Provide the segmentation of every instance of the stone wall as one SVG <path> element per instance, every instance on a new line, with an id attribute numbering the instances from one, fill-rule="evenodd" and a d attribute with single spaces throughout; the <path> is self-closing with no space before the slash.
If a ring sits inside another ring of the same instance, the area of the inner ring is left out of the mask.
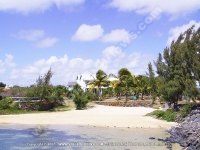
<path id="1" fill-rule="evenodd" d="M 118 101 L 120 102 L 111 102 L 97 101 L 96 104 L 101 105 L 110 106 L 114 106 L 129 107 L 152 107 L 152 101 L 128 101 L 127 103 L 123 102 Z"/>

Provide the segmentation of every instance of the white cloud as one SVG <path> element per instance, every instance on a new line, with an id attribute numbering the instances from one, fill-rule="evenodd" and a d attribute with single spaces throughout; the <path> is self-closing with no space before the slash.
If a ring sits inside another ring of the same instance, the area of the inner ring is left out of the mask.
<path id="1" fill-rule="evenodd" d="M 6 59 L 4 63 L 5 66 L 11 67 L 15 67 L 17 65 L 12 61 L 13 59 L 15 57 L 9 54 L 4 54 L 6 55 Z"/>
<path id="2" fill-rule="evenodd" d="M 130 39 L 131 37 L 131 36 L 128 31 L 127 31 L 124 29 L 120 29 L 112 30 L 110 33 L 106 34 L 103 35 L 104 31 L 104 29 L 100 26 L 102 25 L 90 25 L 82 24 L 75 33 L 72 37 L 72 40 L 77 41 L 86 41 L 84 42 L 90 41 L 99 40 L 106 43 L 109 42 L 120 42 L 124 40 L 125 39 Z"/>
<path id="3" fill-rule="evenodd" d="M 124 38 L 128 37 L 129 39 L 130 37 L 129 32 L 124 29 L 115 29 L 117 30 L 112 30 L 111 33 L 106 34 L 102 37 L 102 41 L 105 42 L 120 42 L 124 40 Z"/>
<path id="4" fill-rule="evenodd" d="M 33 63 L 34 66 L 39 67 L 43 66 L 45 64 L 46 60 L 45 59 L 41 59 Z"/>
<path id="5" fill-rule="evenodd" d="M 26 14 L 27 14 L 31 12 L 43 12 L 47 10 L 52 6 L 55 4 L 59 9 L 62 6 L 73 6 L 83 4 L 85 0 L 51 0 L 1 0 L 0 3 L 0 11 L 12 11 L 21 13 Z"/>
<path id="6" fill-rule="evenodd" d="M 36 47 L 43 48 L 52 47 L 53 45 L 57 43 L 58 39 L 56 38 L 44 38 L 46 39 L 42 39 L 41 41 L 39 41 L 36 43 Z"/>
<path id="7" fill-rule="evenodd" d="M 121 48 L 113 46 L 109 46 L 111 47 L 107 47 L 104 51 L 103 49 L 102 56 L 102 57 L 108 60 L 119 59 L 123 58 L 125 55 L 125 53 L 123 53 Z"/>
<path id="8" fill-rule="evenodd" d="M 38 70 L 38 68 L 37 67 L 29 66 L 25 68 L 22 70 L 23 75 L 24 74 L 37 74 Z"/>
<path id="9" fill-rule="evenodd" d="M 45 32 L 42 30 L 22 30 L 17 33 L 18 34 L 13 35 L 14 37 L 27 40 L 30 41 L 36 41 L 44 37 L 45 36 Z"/>
<path id="10" fill-rule="evenodd" d="M 74 1 L 70 0 L 54 0 L 56 5 L 59 7 L 62 5 L 69 5 L 73 6 L 74 5 L 78 5 L 84 3 L 85 0 L 72 0 Z"/>
<path id="11" fill-rule="evenodd" d="M 91 25 L 82 24 L 75 33 L 72 37 L 72 40 L 79 41 L 91 41 L 96 40 L 102 36 L 104 31 L 101 26 L 102 25 L 95 25 L 89 26 Z"/>
<path id="12" fill-rule="evenodd" d="M 199 26 L 200 28 L 200 22 L 196 22 L 195 20 L 191 20 L 188 24 L 183 24 L 185 25 L 174 27 L 176 28 L 171 28 L 169 32 L 170 36 L 171 35 L 168 39 L 167 42 L 167 46 L 171 46 L 170 45 L 173 40 L 177 40 L 177 39 L 181 33 L 183 33 L 193 25 L 195 25 L 195 28 L 194 28 L 196 31 Z"/>
<path id="13" fill-rule="evenodd" d="M 23 30 L 19 31 L 17 34 L 13 34 L 12 36 L 20 39 L 25 39 L 25 40 L 34 42 L 34 44 L 33 45 L 39 48 L 46 48 L 51 47 L 58 42 L 59 39 L 54 37 L 55 38 L 45 37 L 45 31 L 43 30 Z"/>
<path id="14" fill-rule="evenodd" d="M 5 60 L 0 60 L 0 74 L 5 75 L 6 71 L 7 70 L 11 69 L 17 66 L 16 63 L 13 62 L 14 56 L 9 54 L 5 54 Z M 1 77 L 0 80 L 1 82 Z"/>
<path id="15" fill-rule="evenodd" d="M 98 69 L 102 69 L 108 74 L 113 73 L 117 75 L 118 71 L 123 67 L 127 67 L 131 72 L 136 75 L 141 74 L 145 74 L 145 71 L 147 71 L 148 63 L 156 58 L 151 55 L 146 55 L 136 52 L 134 52 L 128 55 L 119 48 L 120 47 L 111 46 L 106 48 L 102 51 L 102 55 L 98 58 L 94 60 L 91 59 L 73 58 L 69 60 L 66 54 L 59 58 L 55 56 L 51 56 L 50 58 L 46 59 L 41 59 L 31 64 L 24 67 L 18 68 L 14 67 L 10 74 L 6 75 L 6 80 L 1 78 L 4 76 L 0 76 L 0 80 L 5 81 L 6 84 L 13 85 L 28 86 L 35 83 L 37 78 L 44 75 L 48 70 L 51 67 L 53 74 L 52 80 L 52 84 L 56 85 L 59 84 L 66 85 L 70 81 L 75 81 L 77 75 L 87 73 L 91 74 L 95 74 Z M 0 68 L 7 70 L 5 66 Z M 6 58 L 12 60 L 11 56 Z M 4 72 L 1 69 L 0 72 Z M 2 63 L 0 60 L 0 65 Z"/>
<path id="16" fill-rule="evenodd" d="M 154 9 L 157 7 L 159 7 L 164 12 L 171 15 L 178 15 L 176 16 L 185 15 L 194 12 L 200 9 L 200 1 L 198 0 L 183 0 L 185 1 L 179 0 L 175 0 L 177 1 L 171 0 L 166 1 L 156 0 L 128 0 L 124 1 L 120 0 L 113 0 L 107 4 L 109 5 L 107 6 L 116 8 L 120 11 L 134 11 L 137 13 L 141 14 L 145 14 L 149 13 Z"/>

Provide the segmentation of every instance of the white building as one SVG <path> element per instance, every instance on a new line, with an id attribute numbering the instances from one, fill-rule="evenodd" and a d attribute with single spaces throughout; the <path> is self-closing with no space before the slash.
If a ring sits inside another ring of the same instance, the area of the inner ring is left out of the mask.
<path id="1" fill-rule="evenodd" d="M 91 86 L 87 85 L 88 83 L 95 80 L 95 76 L 94 75 L 86 74 L 81 74 L 83 75 L 78 75 L 76 79 L 76 83 L 79 84 L 84 91 L 87 91 L 90 87 Z"/>
<path id="2" fill-rule="evenodd" d="M 77 83 L 75 82 L 68 82 L 67 86 L 68 90 L 72 90 Z"/>
<path id="3" fill-rule="evenodd" d="M 77 84 L 79 84 L 84 91 L 88 91 L 86 90 L 90 89 L 90 85 L 87 85 L 88 83 L 95 80 L 96 78 L 96 76 L 95 75 L 85 74 L 81 74 L 83 75 L 78 75 L 76 79 Z M 117 80 L 119 79 L 117 78 L 112 74 L 111 73 L 108 77 L 108 81 L 112 81 Z M 102 90 L 107 87 L 101 87 L 100 93 L 101 92 L 102 94 Z M 96 89 L 94 92 L 96 93 Z"/>

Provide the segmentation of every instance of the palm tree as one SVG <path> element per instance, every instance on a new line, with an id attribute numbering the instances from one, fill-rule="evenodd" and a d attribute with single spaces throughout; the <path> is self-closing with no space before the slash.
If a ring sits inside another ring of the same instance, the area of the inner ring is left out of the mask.
<path id="1" fill-rule="evenodd" d="M 97 94 L 98 98 L 101 92 L 101 88 L 103 87 L 107 87 L 108 85 L 108 79 L 107 81 L 108 77 L 105 73 L 104 71 L 100 70 L 98 70 L 96 74 L 96 79 L 95 77 L 91 75 L 94 79 L 94 80 L 89 82 L 87 85 L 90 85 L 90 89 L 92 90 L 96 89 L 97 90 Z"/>
<path id="2" fill-rule="evenodd" d="M 120 81 L 118 80 L 114 80 L 110 82 L 110 86 L 111 86 L 114 92 L 115 94 L 116 92 L 117 100 L 121 99 L 121 92 L 122 90 L 120 85 Z"/>
<path id="3" fill-rule="evenodd" d="M 118 75 L 119 81 L 120 83 L 118 84 L 122 87 L 122 91 L 124 91 L 126 96 L 126 103 L 128 99 L 128 94 L 132 86 L 133 88 L 135 84 L 133 83 L 135 83 L 134 80 L 134 76 L 127 68 L 123 68 L 119 70 Z"/>
<path id="4" fill-rule="evenodd" d="M 136 89 L 139 93 L 143 94 L 142 95 L 141 99 L 144 100 L 143 96 L 145 92 L 147 92 L 150 88 L 148 85 L 148 77 L 146 76 L 140 75 L 136 77 L 137 85 Z"/>

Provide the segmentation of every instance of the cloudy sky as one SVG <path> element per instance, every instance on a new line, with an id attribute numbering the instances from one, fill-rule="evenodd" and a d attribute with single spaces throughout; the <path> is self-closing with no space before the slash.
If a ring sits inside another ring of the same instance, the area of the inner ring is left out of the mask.
<path id="1" fill-rule="evenodd" d="M 95 74 L 98 69 L 102 69 L 108 74 L 112 73 L 116 74 L 120 68 L 125 67 L 129 69 L 134 75 L 143 74 L 147 71 L 148 63 L 157 59 L 158 53 L 162 53 L 165 47 L 169 45 L 173 39 L 176 39 L 179 34 L 195 24 L 196 28 L 200 27 L 200 0 L 167 0 L 169 1 L 154 0 L 72 0 L 0 0 L 0 81 L 10 85 L 28 86 L 35 83 L 37 77 L 44 74 L 51 67 L 54 74 L 52 78 L 52 84 L 57 85 L 57 84 L 66 85 L 70 81 L 75 81 L 78 74 Z"/>

